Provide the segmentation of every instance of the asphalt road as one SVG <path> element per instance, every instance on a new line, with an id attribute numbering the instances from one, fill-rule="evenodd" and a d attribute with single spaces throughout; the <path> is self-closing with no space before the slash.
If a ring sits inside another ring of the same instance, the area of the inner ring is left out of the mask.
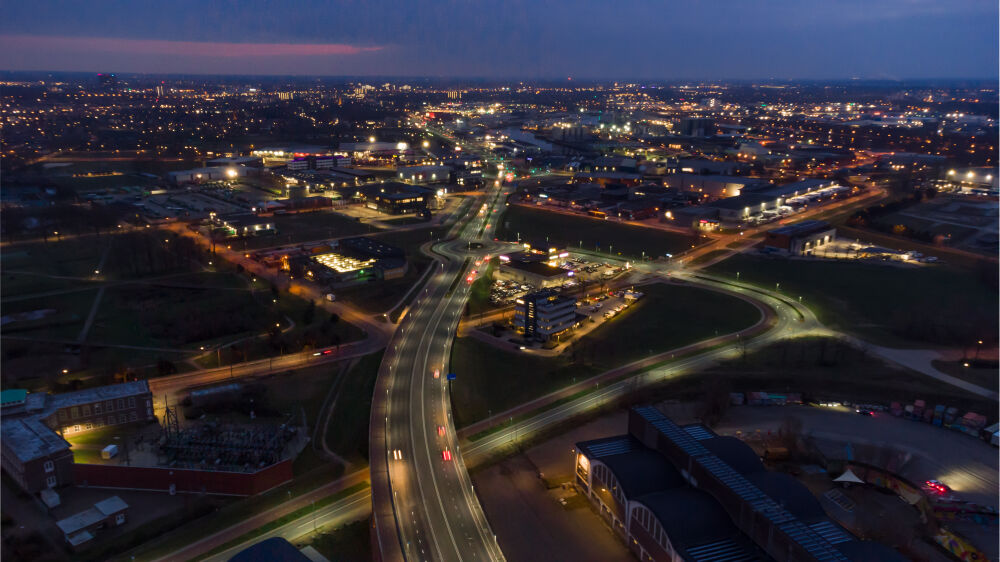
<path id="1" fill-rule="evenodd" d="M 384 340 L 378 337 L 369 337 L 365 339 L 334 347 L 299 352 L 277 357 L 240 363 L 220 368 L 207 369 L 155 378 L 148 380 L 151 392 L 154 398 L 154 409 L 157 415 L 161 416 L 166 403 L 175 406 L 184 398 L 184 394 L 190 389 L 246 376 L 266 374 L 304 368 L 369 354 L 384 346 Z M 324 354 L 328 349 L 330 354 Z"/>
<path id="2" fill-rule="evenodd" d="M 371 505 L 370 491 L 365 489 L 317 510 L 311 514 L 297 519 L 269 531 L 254 538 L 251 542 L 256 543 L 270 538 L 281 537 L 292 542 L 318 532 L 362 519 L 369 513 Z M 225 562 L 249 545 L 245 543 L 241 543 L 204 559 L 210 562 Z"/>
<path id="3" fill-rule="evenodd" d="M 503 556 L 476 496 L 464 463 L 451 414 L 447 378 L 449 349 L 471 286 L 467 280 L 466 259 L 475 255 L 467 250 L 469 240 L 491 239 L 493 208 L 502 203 L 503 195 L 497 186 L 486 193 L 487 208 L 455 227 L 456 240 L 438 244 L 434 250 L 447 259 L 439 264 L 440 271 L 433 274 L 388 347 L 381 369 L 372 408 L 370 444 L 373 504 L 378 542 L 382 560 L 503 560 Z"/>

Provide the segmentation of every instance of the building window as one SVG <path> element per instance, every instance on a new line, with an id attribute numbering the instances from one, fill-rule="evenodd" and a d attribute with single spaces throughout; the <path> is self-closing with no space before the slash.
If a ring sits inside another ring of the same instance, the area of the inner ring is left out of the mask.
<path id="1" fill-rule="evenodd" d="M 46 484 L 48 488 L 53 488 L 57 485 L 57 480 L 55 476 L 50 476 L 46 478 Z"/>
<path id="2" fill-rule="evenodd" d="M 147 399 L 145 402 L 146 407 L 151 410 L 151 400 Z"/>
<path id="3" fill-rule="evenodd" d="M 79 417 L 79 408 L 76 406 L 72 406 L 70 412 L 70 418 L 75 419 Z"/>
<path id="4" fill-rule="evenodd" d="M 114 405 L 113 401 L 109 400 L 105 402 L 105 407 L 107 412 L 111 412 L 114 411 Z"/>
<path id="5" fill-rule="evenodd" d="M 68 416 L 65 410 L 60 409 L 58 412 L 58 417 L 59 421 L 66 421 L 68 420 Z"/>
<path id="6" fill-rule="evenodd" d="M 82 415 L 85 417 L 89 417 L 91 414 L 91 410 L 90 405 L 83 405 L 82 408 Z"/>
<path id="7" fill-rule="evenodd" d="M 134 408 L 136 403 L 135 401 L 135 397 L 129 397 L 128 400 L 128 407 L 130 408 Z"/>
<path id="8" fill-rule="evenodd" d="M 54 462 L 50 460 L 48 460 L 44 462 L 44 469 L 46 473 L 53 472 L 54 470 Z"/>
<path id="9" fill-rule="evenodd" d="M 108 418 L 108 425 L 114 425 L 115 423 L 115 419 L 113 415 L 109 415 Z"/>
<path id="10" fill-rule="evenodd" d="M 102 403 L 99 402 L 94 404 L 94 413 L 97 414 L 101 414 L 102 412 Z"/>
<path id="11" fill-rule="evenodd" d="M 117 409 L 121 410 L 122 409 L 124 408 L 124 400 L 122 399 L 118 399 L 117 402 Z"/>
<path id="12" fill-rule="evenodd" d="M 85 424 L 85 429 L 89 430 L 93 429 L 93 424 L 89 422 Z"/>
<path id="13" fill-rule="evenodd" d="M 73 426 L 73 432 L 77 432 L 81 431 L 81 426 L 78 424 L 77 424 Z"/>
<path id="14" fill-rule="evenodd" d="M 116 525 L 121 525 L 125 523 L 125 514 L 123 513 L 117 513 L 115 517 L 115 521 Z"/>
<path id="15" fill-rule="evenodd" d="M 133 421 L 133 422 L 137 420 L 137 415 L 135 411 L 129 413 L 129 421 Z"/>
<path id="16" fill-rule="evenodd" d="M 96 418 L 95 423 L 95 427 L 99 428 L 103 427 L 104 423 L 103 418 Z"/>
<path id="17" fill-rule="evenodd" d="M 126 416 L 123 412 L 122 414 L 119 414 L 119 423 L 125 423 L 126 421 Z"/>

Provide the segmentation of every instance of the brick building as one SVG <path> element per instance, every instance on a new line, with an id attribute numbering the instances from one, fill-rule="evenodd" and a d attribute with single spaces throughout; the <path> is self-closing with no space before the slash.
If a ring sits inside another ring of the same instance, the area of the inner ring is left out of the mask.
<path id="1" fill-rule="evenodd" d="M 154 420 L 152 396 L 146 381 L 137 381 L 88 389 L 62 394 L 32 393 L 27 395 L 22 404 L 4 408 L 0 433 L 2 437 L 2 468 L 26 491 L 33 493 L 74 483 L 73 456 L 68 442 L 63 439 L 64 435 L 77 434 L 106 426 Z"/>

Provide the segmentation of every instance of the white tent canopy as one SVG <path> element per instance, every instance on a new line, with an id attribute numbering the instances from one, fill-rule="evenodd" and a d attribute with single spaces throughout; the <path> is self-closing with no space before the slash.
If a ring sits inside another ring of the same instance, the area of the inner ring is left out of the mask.
<path id="1" fill-rule="evenodd" d="M 836 482 L 859 483 L 866 483 L 855 474 L 848 468 L 842 475 L 833 480 Z"/>

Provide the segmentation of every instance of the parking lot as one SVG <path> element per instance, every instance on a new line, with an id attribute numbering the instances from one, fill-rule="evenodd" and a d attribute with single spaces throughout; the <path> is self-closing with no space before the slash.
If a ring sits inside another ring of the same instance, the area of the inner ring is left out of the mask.
<path id="1" fill-rule="evenodd" d="M 627 419 L 623 413 L 601 418 L 529 449 L 524 453 L 477 472 L 472 476 L 475 488 L 505 557 L 513 561 L 555 560 L 604 562 L 634 559 L 623 543 L 591 508 L 585 498 L 561 486 L 572 481 L 575 442 L 624 433 Z"/>

